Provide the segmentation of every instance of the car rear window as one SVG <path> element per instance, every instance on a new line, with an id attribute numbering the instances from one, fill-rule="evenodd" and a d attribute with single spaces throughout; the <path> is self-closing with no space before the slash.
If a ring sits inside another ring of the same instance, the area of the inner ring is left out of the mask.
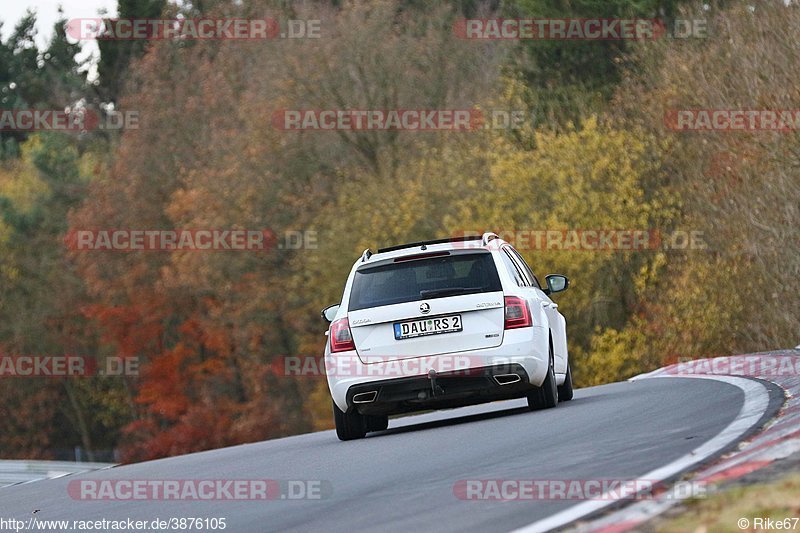
<path id="1" fill-rule="evenodd" d="M 349 304 L 349 311 L 435 298 L 498 291 L 503 290 L 490 252 L 450 255 L 361 268 L 355 273 Z"/>

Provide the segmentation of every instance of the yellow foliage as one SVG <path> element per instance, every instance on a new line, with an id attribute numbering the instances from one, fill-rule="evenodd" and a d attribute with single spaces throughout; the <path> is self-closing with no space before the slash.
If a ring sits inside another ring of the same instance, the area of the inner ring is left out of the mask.
<path id="1" fill-rule="evenodd" d="M 664 258 L 655 250 L 634 251 L 606 250 L 563 250 L 543 249 L 534 238 L 529 238 L 530 232 L 549 230 L 566 230 L 578 232 L 586 230 L 661 230 L 673 223 L 677 215 L 677 201 L 662 189 L 647 186 L 658 181 L 660 147 L 653 137 L 642 132 L 615 128 L 591 117 L 579 128 L 574 127 L 563 133 L 540 131 L 535 133 L 535 150 L 525 150 L 504 138 L 495 138 L 489 179 L 481 186 L 490 194 L 468 196 L 461 201 L 456 216 L 446 221 L 452 231 L 496 231 L 517 246 L 543 284 L 545 274 L 559 272 L 572 279 L 570 291 L 555 297 L 563 303 L 561 309 L 568 321 L 570 350 L 576 354 L 587 352 L 598 327 L 624 328 L 638 298 L 647 282 L 654 283 Z M 622 366 L 606 374 L 607 380 L 619 375 Z M 576 369 L 576 381 L 581 382 L 581 371 Z M 609 353 L 608 357 L 617 357 L 617 353 Z"/>
<path id="2" fill-rule="evenodd" d="M 5 197 L 13 205 L 15 212 L 26 213 L 33 207 L 40 197 L 50 192 L 47 185 L 39 176 L 31 161 L 31 153 L 41 145 L 41 141 L 38 136 L 34 135 L 22 146 L 22 157 L 18 160 L 9 160 L 0 165 L 0 197 Z"/>

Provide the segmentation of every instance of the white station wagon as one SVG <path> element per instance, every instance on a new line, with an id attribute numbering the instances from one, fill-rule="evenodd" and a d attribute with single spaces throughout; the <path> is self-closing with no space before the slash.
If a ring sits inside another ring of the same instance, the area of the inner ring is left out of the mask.
<path id="1" fill-rule="evenodd" d="M 493 232 L 478 236 L 413 243 L 380 249 L 374 254 L 368 248 L 354 264 L 346 282 L 342 302 L 323 309 L 322 316 L 330 323 L 325 351 L 325 363 L 338 437 L 342 440 L 362 439 L 368 432 L 388 429 L 388 415 L 424 410 L 449 408 L 504 399 L 527 397 L 531 410 L 555 407 L 559 401 L 571 400 L 573 393 L 566 337 L 566 322 L 550 295 L 567 289 L 570 280 L 559 274 L 546 275 L 544 287 L 517 251 Z"/>

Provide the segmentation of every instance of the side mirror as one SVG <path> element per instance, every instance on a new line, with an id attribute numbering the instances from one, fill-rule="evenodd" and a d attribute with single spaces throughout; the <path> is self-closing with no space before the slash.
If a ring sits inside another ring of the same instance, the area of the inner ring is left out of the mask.
<path id="1" fill-rule="evenodd" d="M 324 308 L 321 312 L 321 317 L 328 322 L 332 322 L 336 315 L 340 307 L 340 304 L 334 304 Z"/>
<path id="2" fill-rule="evenodd" d="M 545 279 L 547 286 L 546 294 L 550 294 L 565 291 L 569 286 L 569 279 L 565 276 L 558 274 L 546 275 Z"/>

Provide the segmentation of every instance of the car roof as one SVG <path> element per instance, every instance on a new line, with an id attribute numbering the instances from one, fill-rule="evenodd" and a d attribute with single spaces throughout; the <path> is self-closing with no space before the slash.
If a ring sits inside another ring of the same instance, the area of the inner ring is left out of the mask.
<path id="1" fill-rule="evenodd" d="M 365 250 L 358 262 L 363 263 L 373 263 L 379 261 L 413 255 L 456 250 L 489 250 L 488 243 L 492 242 L 492 249 L 506 243 L 494 233 L 486 233 L 481 236 L 473 235 L 469 236 L 418 242 L 381 248 L 374 254 L 369 249 Z"/>
<path id="2" fill-rule="evenodd" d="M 402 249 L 427 246 L 432 245 L 459 242 L 475 241 L 483 239 L 481 235 L 469 235 L 461 237 L 457 237 L 417 242 L 392 246 L 378 249 L 376 253 L 383 253 Z"/>

